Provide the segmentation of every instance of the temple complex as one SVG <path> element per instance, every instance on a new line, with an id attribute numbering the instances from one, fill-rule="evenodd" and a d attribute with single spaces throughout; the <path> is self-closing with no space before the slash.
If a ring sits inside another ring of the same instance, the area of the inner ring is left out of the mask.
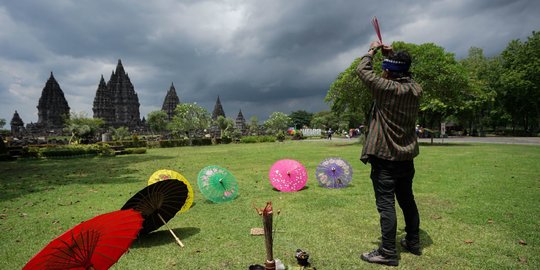
<path id="1" fill-rule="evenodd" d="M 177 106 L 180 102 L 179 98 L 177 94 L 173 83 L 171 83 L 171 86 L 167 93 L 162 106 L 162 111 L 165 111 L 167 114 L 167 120 L 169 121 L 173 118 L 175 110 Z"/>
<path id="2" fill-rule="evenodd" d="M 141 121 L 139 109 L 140 105 L 138 97 L 128 75 L 125 71 L 120 58 L 116 67 L 107 83 L 102 74 L 93 100 L 93 118 L 102 118 L 108 127 L 124 127 L 141 132 L 146 132 L 144 116 Z M 43 136 L 56 135 L 62 135 L 66 119 L 70 113 L 70 107 L 59 84 L 51 72 L 50 76 L 45 85 L 38 103 L 38 123 L 28 123 L 25 129 L 24 122 L 16 110 L 11 121 L 11 132 L 13 136 L 24 136 L 28 134 Z M 166 95 L 161 108 L 167 115 L 169 121 L 173 118 L 175 109 L 180 102 L 173 82 Z M 209 132 L 216 137 L 221 137 L 220 129 L 214 122 L 220 116 L 226 117 L 222 104 L 218 95 L 211 117 L 213 122 Z M 240 110 L 234 124 L 235 128 L 239 129 L 244 136 L 246 133 L 246 123 L 241 110 Z"/>
<path id="3" fill-rule="evenodd" d="M 136 93 L 128 75 L 125 71 L 120 58 L 115 71 L 113 71 L 109 80 L 103 88 L 103 76 L 96 92 L 96 96 L 94 100 L 93 110 L 95 119 L 98 117 L 103 119 L 105 123 L 114 127 L 127 127 L 131 129 L 135 129 L 141 127 L 141 122 L 139 108 L 140 104 Z"/>

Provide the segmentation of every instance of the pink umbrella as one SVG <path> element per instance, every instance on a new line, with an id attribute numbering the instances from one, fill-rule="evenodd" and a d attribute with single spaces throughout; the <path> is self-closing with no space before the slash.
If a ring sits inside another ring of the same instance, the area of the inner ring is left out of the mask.
<path id="1" fill-rule="evenodd" d="M 299 162 L 295 160 L 288 159 L 284 159 L 278 161 L 273 164 L 269 172 L 269 178 L 272 186 L 278 190 L 285 192 L 294 192 L 299 190 L 303 188 L 306 184 L 308 177 L 307 172 L 304 166 Z"/>

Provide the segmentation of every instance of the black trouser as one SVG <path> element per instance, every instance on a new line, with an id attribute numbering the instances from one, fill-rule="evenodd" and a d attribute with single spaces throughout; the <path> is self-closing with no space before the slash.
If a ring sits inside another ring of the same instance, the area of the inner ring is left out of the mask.
<path id="1" fill-rule="evenodd" d="M 396 235 L 397 223 L 395 205 L 395 198 L 396 198 L 403 213 L 406 225 L 405 230 L 407 234 L 406 239 L 411 243 L 419 243 L 419 226 L 420 222 L 418 210 L 415 202 L 412 187 L 413 178 L 415 173 L 414 164 L 412 160 L 408 161 L 390 161 L 381 159 L 374 157 L 370 157 L 371 168 L 371 177 L 375 193 L 377 209 L 380 215 L 380 219 L 383 251 L 390 253 L 396 253 Z"/>

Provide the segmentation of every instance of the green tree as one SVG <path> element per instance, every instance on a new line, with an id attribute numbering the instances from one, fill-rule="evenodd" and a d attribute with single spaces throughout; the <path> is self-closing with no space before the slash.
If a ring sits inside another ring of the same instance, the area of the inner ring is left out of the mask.
<path id="1" fill-rule="evenodd" d="M 168 129 L 172 131 L 174 135 L 184 133 L 187 138 L 191 141 L 194 134 L 198 131 L 208 128 L 211 121 L 210 115 L 206 109 L 200 106 L 195 103 L 181 103 L 176 107 L 174 116 L 171 121 L 168 125 Z"/>
<path id="2" fill-rule="evenodd" d="M 311 127 L 326 130 L 331 127 L 334 131 L 348 129 L 348 120 L 344 119 L 340 119 L 336 113 L 332 111 L 322 111 L 314 114 L 311 123 Z"/>
<path id="3" fill-rule="evenodd" d="M 529 132 L 538 129 L 540 125 L 540 32 L 533 32 L 527 41 L 523 42 L 516 40 L 511 41 L 501 55 L 502 72 L 500 75 L 499 89 L 500 99 L 505 108 L 512 117 L 512 125 L 514 130 L 518 126 L 522 126 L 524 130 Z"/>
<path id="4" fill-rule="evenodd" d="M 232 132 L 234 128 L 234 120 L 230 118 L 226 117 L 220 115 L 216 118 L 215 123 L 220 129 L 221 138 L 226 137 L 231 137 Z"/>
<path id="5" fill-rule="evenodd" d="M 360 123 L 366 122 L 366 119 L 369 119 L 370 110 L 372 105 L 372 96 L 368 90 L 358 77 L 356 73 L 356 69 L 360 61 L 360 58 L 354 60 L 348 68 L 337 76 L 336 80 L 332 83 L 324 101 L 331 104 L 331 111 L 338 115 L 346 115 L 346 118 L 350 120 L 350 126 L 356 126 Z M 318 119 L 315 123 L 319 123 Z M 316 128 L 321 128 L 320 126 Z"/>
<path id="6" fill-rule="evenodd" d="M 6 120 L 2 118 L 0 118 L 0 129 L 4 129 L 3 128 L 6 123 Z"/>
<path id="7" fill-rule="evenodd" d="M 249 135 L 259 135 L 259 125 L 257 116 L 252 116 L 250 119 L 248 126 Z"/>
<path id="8" fill-rule="evenodd" d="M 272 134 L 276 134 L 281 131 L 282 132 L 286 131 L 289 126 L 291 122 L 291 118 L 284 113 L 280 112 L 273 112 L 270 116 L 268 120 L 265 121 L 263 125 L 268 133 Z"/>
<path id="9" fill-rule="evenodd" d="M 421 125 L 433 128 L 439 127 L 440 122 L 460 109 L 465 97 L 468 95 L 469 89 L 467 73 L 466 68 L 456 60 L 454 54 L 446 52 L 443 48 L 432 43 L 428 43 L 419 45 L 401 42 L 394 42 L 392 45 L 395 51 L 400 50 L 406 50 L 411 54 L 413 61 L 411 68 L 414 78 L 423 88 L 423 97 L 420 106 Z"/>
<path id="10" fill-rule="evenodd" d="M 288 116 L 291 118 L 291 121 L 294 126 L 299 129 L 303 128 L 305 126 L 309 126 L 312 118 L 313 118 L 313 113 L 310 113 L 304 110 L 297 110 L 299 111 L 290 112 L 292 113 Z"/>
<path id="11" fill-rule="evenodd" d="M 500 77 L 503 72 L 502 61 L 502 57 L 499 55 L 488 60 L 488 64 L 487 71 L 485 74 L 485 78 L 489 87 L 494 90 L 495 94 L 495 98 L 493 102 L 492 106 L 489 111 L 489 124 L 495 131 L 499 126 L 504 128 L 510 125 L 512 118 L 506 109 L 504 103 L 504 88 L 502 87 Z"/>
<path id="12" fill-rule="evenodd" d="M 82 112 L 78 113 L 72 112 L 69 118 L 65 119 L 64 126 L 64 131 L 71 133 L 71 136 L 69 141 L 70 145 L 74 140 L 76 143 L 80 143 L 82 139 L 92 140 L 101 127 L 104 125 L 104 121 L 99 118 L 88 118 L 86 113 Z"/>
<path id="13" fill-rule="evenodd" d="M 484 128 L 485 125 L 489 124 L 490 111 L 493 107 L 496 94 L 495 90 L 491 87 L 489 82 L 490 78 L 490 61 L 484 56 L 482 48 L 471 47 L 469 50 L 468 58 L 461 60 L 461 64 L 466 68 L 468 79 L 468 91 L 464 91 L 463 102 L 457 107 L 456 116 L 473 132 L 477 127 L 482 135 Z"/>
<path id="14" fill-rule="evenodd" d="M 130 135 L 129 129 L 126 127 L 119 127 L 117 128 L 111 128 L 112 134 L 112 139 L 116 141 L 122 141 Z"/>
<path id="15" fill-rule="evenodd" d="M 147 116 L 147 123 L 152 133 L 165 131 L 167 128 L 168 121 L 167 120 L 168 116 L 166 112 L 161 110 L 157 110 L 159 111 L 154 111 L 150 112 Z"/>

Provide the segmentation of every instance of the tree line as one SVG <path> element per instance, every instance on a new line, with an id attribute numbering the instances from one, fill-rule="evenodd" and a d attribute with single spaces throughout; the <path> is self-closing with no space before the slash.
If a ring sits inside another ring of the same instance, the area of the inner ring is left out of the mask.
<path id="1" fill-rule="evenodd" d="M 441 122 L 453 122 L 472 132 L 480 134 L 488 130 L 495 132 L 509 131 L 515 135 L 536 135 L 540 129 L 540 33 L 533 31 L 526 41 L 512 40 L 500 54 L 492 57 L 486 57 L 481 48 L 471 47 L 466 58 L 459 60 L 451 53 L 445 51 L 442 47 L 432 43 L 420 44 L 420 45 L 396 41 L 392 45 L 395 50 L 407 50 L 413 58 L 411 69 L 414 79 L 422 85 L 424 93 L 421 103 L 418 124 L 437 130 Z M 331 111 L 348 121 L 352 127 L 365 122 L 369 117 L 372 100 L 369 92 L 354 72 L 360 60 L 356 58 L 346 70 L 340 73 L 330 87 L 325 100 L 331 107 Z M 374 67 L 380 72 L 381 55 L 374 57 Z"/>

